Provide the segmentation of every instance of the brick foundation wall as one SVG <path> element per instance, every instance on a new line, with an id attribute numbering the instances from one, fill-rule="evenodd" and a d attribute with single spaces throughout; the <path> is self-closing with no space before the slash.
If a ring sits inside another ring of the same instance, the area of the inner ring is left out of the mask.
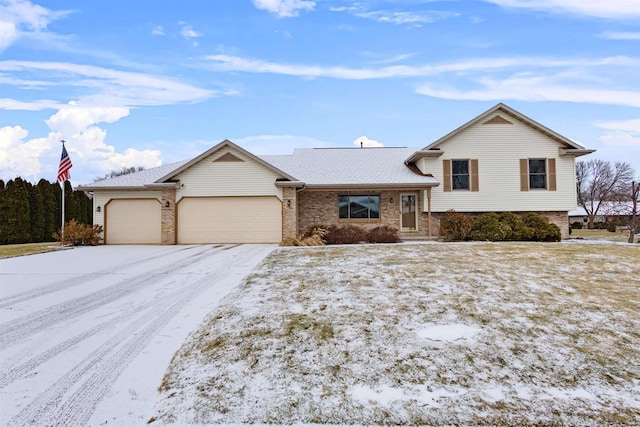
<path id="1" fill-rule="evenodd" d="M 568 212 L 560 211 L 540 211 L 536 212 L 549 223 L 552 223 L 556 225 L 560 228 L 562 239 L 569 239 L 569 225 Z M 444 214 L 440 212 L 436 213 L 432 213 L 433 236 L 439 235 L 440 220 Z M 474 217 L 478 216 L 485 212 L 476 212 L 472 213 L 464 212 Z M 421 223 L 424 219 L 426 223 L 426 213 L 421 213 Z M 519 215 L 524 215 L 529 212 L 513 212 Z"/>
<path id="2" fill-rule="evenodd" d="M 352 224 L 368 229 L 383 225 L 389 226 L 400 230 L 400 195 L 407 193 L 415 193 L 417 197 L 417 206 L 419 211 L 418 220 L 418 229 L 417 234 L 428 235 L 427 215 L 425 212 L 423 220 L 422 208 L 421 191 L 380 190 L 354 191 L 316 191 L 308 190 L 298 193 L 298 232 L 301 233 L 313 225 L 334 225 L 338 226 Z M 353 219 L 338 219 L 338 195 L 367 195 L 365 194 L 380 195 L 380 219 L 361 220 Z"/>
<path id="3" fill-rule="evenodd" d="M 163 188 L 161 196 L 161 244 L 166 245 L 176 245 L 176 188 Z"/>

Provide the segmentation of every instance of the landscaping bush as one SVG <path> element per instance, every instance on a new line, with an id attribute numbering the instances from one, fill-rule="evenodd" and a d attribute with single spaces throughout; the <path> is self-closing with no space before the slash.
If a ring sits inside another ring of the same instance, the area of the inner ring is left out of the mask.
<path id="1" fill-rule="evenodd" d="M 74 218 L 65 224 L 63 237 L 61 231 L 59 231 L 53 234 L 53 238 L 65 245 L 71 246 L 86 245 L 96 246 L 99 242 L 99 236 L 102 232 L 102 226 L 97 225 L 79 224 Z"/>
<path id="2" fill-rule="evenodd" d="M 511 212 L 504 212 L 499 215 L 499 221 L 509 226 L 510 230 L 509 236 L 506 240 L 519 241 L 527 241 L 531 239 L 535 231 L 530 227 L 526 226 L 521 216 L 518 215 Z"/>
<path id="3" fill-rule="evenodd" d="M 539 214 L 531 212 L 525 215 L 524 220 L 525 225 L 532 228 L 534 232 L 531 240 L 536 241 L 561 241 L 561 232 L 558 226 L 554 224 L 547 223 Z"/>
<path id="4" fill-rule="evenodd" d="M 583 223 L 580 221 L 575 221 L 570 224 L 570 228 L 573 229 L 582 229 L 583 227 Z"/>
<path id="5" fill-rule="evenodd" d="M 324 240 L 327 245 L 340 244 L 353 244 L 365 242 L 367 241 L 367 231 L 360 227 L 353 225 L 347 225 L 339 227 L 332 226 L 327 229 L 327 232 L 324 237 Z"/>
<path id="6" fill-rule="evenodd" d="M 440 236 L 442 236 L 444 240 L 453 241 L 461 241 L 466 239 L 473 226 L 473 221 L 470 215 L 457 212 L 453 210 L 445 212 L 440 222 Z"/>
<path id="7" fill-rule="evenodd" d="M 400 238 L 397 229 L 386 225 L 376 227 L 368 231 L 366 239 L 367 243 L 395 243 L 400 242 Z"/>
<path id="8" fill-rule="evenodd" d="M 304 233 L 296 237 L 286 237 L 281 241 L 280 246 L 321 246 L 325 245 L 324 238 L 327 232 L 326 228 L 318 226 L 314 226 L 309 229 Z"/>
<path id="9" fill-rule="evenodd" d="M 511 228 L 506 222 L 500 222 L 500 216 L 496 213 L 487 213 L 479 216 L 473 221 L 473 225 L 468 237 L 472 240 L 481 241 L 502 241 L 510 239 L 512 232 Z"/>

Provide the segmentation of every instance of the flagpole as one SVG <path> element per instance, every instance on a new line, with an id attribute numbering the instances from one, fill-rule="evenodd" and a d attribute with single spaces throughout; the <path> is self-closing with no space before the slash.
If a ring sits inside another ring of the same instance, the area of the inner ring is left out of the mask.
<path id="1" fill-rule="evenodd" d="M 64 242 L 64 237 L 65 215 L 65 184 L 66 180 L 62 180 L 62 200 L 61 202 L 62 206 L 61 213 L 62 211 L 61 226 L 61 242 Z M 64 146 L 65 140 L 61 140 L 61 142 L 63 146 L 63 150 L 64 150 Z"/>

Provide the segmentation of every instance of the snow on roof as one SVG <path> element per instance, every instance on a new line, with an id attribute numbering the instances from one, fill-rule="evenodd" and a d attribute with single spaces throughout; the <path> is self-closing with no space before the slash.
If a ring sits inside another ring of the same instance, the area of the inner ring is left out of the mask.
<path id="1" fill-rule="evenodd" d="M 603 202 L 598 211 L 597 215 L 602 216 L 631 215 L 633 211 L 633 205 L 631 201 L 625 202 L 620 202 L 610 201 L 608 202 Z M 575 216 L 586 216 L 588 215 L 586 211 L 583 207 L 580 206 L 575 209 L 568 212 L 568 216 L 572 217 Z"/>
<path id="2" fill-rule="evenodd" d="M 418 174 L 404 164 L 404 160 L 416 151 L 416 148 L 398 147 L 384 147 L 380 148 L 341 148 L 319 149 L 296 149 L 292 155 L 270 155 L 256 156 L 309 186 L 393 186 L 403 185 L 410 186 L 437 185 L 438 181 L 432 177 Z M 117 188 L 143 188 L 170 174 L 186 164 L 191 160 L 186 160 L 117 177 L 102 180 L 80 187 L 81 190 L 93 190 Z"/>
<path id="3" fill-rule="evenodd" d="M 431 177 L 418 174 L 405 165 L 404 161 L 417 150 L 416 148 L 398 147 L 338 148 L 296 149 L 292 155 L 264 155 L 259 157 L 310 186 L 337 186 L 341 185 L 352 186 L 361 185 L 365 186 L 415 185 L 426 184 L 437 185 L 438 181 Z"/>
<path id="4" fill-rule="evenodd" d="M 85 185 L 78 187 L 81 189 L 89 190 L 98 189 L 116 188 L 120 187 L 125 188 L 131 188 L 138 187 L 142 188 L 146 185 L 152 184 L 158 179 L 166 175 L 186 163 L 188 160 L 176 162 L 157 167 L 131 173 L 112 178 L 107 178 Z"/>

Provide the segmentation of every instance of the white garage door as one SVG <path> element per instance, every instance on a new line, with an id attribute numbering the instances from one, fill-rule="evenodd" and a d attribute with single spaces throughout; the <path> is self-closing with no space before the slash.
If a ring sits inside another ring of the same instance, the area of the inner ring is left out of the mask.
<path id="1" fill-rule="evenodd" d="M 210 243 L 279 243 L 282 236 L 282 203 L 277 197 L 267 197 L 230 197 L 182 198 L 178 204 L 178 223 L 177 238 L 179 244 Z"/>
<path id="2" fill-rule="evenodd" d="M 133 200 L 119 199 L 109 201 L 106 207 L 105 235 L 107 244 L 161 244 L 161 206 L 159 201 L 155 199 L 139 199 Z"/>

